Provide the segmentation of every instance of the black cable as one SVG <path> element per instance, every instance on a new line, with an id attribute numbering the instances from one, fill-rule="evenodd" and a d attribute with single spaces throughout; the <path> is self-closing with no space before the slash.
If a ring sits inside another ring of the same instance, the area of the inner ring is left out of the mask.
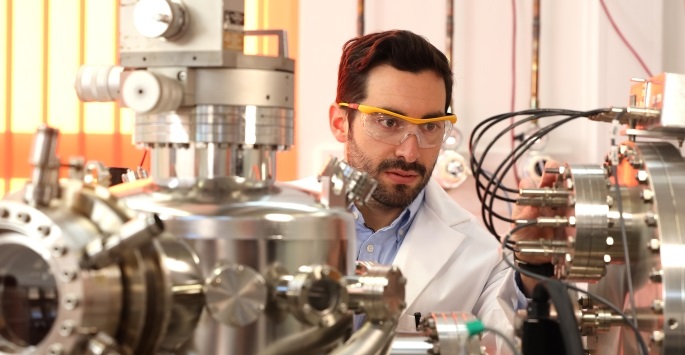
<path id="1" fill-rule="evenodd" d="M 536 143 L 536 141 L 555 129 L 566 123 L 583 116 L 581 115 L 575 115 L 549 125 L 539 130 L 534 134 L 529 137 L 512 152 L 510 153 L 494 172 L 495 178 L 502 180 L 504 177 L 519 158 L 532 146 Z M 494 186 L 495 191 L 490 196 L 490 201 L 485 203 L 491 211 L 494 204 L 493 194 L 496 193 L 497 187 Z M 494 227 L 493 215 L 489 214 L 489 224 Z M 498 172 L 504 167 L 504 169 L 499 177 Z M 512 219 L 506 219 L 510 222 L 514 222 Z M 503 165 L 509 161 L 509 163 L 505 166 Z M 499 240 L 499 235 L 496 235 L 497 239 Z M 491 184 L 491 182 L 488 186 L 488 190 Z"/>
<path id="2" fill-rule="evenodd" d="M 481 215 L 487 229 L 499 240 L 500 238 L 494 227 L 494 222 L 488 217 L 493 215 L 506 222 L 512 222 L 511 220 L 494 212 L 492 208 L 494 202 L 488 205 L 484 203 L 487 197 L 497 198 L 506 202 L 516 202 L 516 200 L 494 194 L 490 191 L 490 187 L 494 181 L 497 181 L 496 186 L 504 189 L 505 191 L 518 193 L 518 189 L 514 190 L 506 187 L 500 183 L 504 176 L 499 178 L 491 176 L 486 179 L 488 185 L 484 187 L 480 180 L 483 163 L 487 154 L 496 142 L 500 138 L 506 134 L 507 130 L 511 130 L 517 126 L 552 114 L 550 111 L 542 115 L 537 115 L 529 117 L 509 126 L 495 137 L 487 146 L 482 155 L 480 160 L 476 162 L 475 154 L 471 154 L 472 168 L 476 181 L 477 194 L 482 206 Z M 486 128 L 487 129 L 496 123 L 508 119 L 508 117 L 519 113 L 514 113 L 496 116 L 490 119 L 496 121 L 489 124 Z M 482 131 L 471 147 L 473 149 L 483 135 Z M 484 193 L 480 192 L 481 187 L 485 189 Z M 527 110 L 526 113 L 531 112 L 536 110 Z M 475 130 L 471 137 L 474 138 Z M 486 214 L 487 210 L 491 214 Z"/>
<path id="3" fill-rule="evenodd" d="M 540 139 L 551 131 L 568 122 L 574 119 L 581 117 L 583 113 L 581 113 L 549 125 L 539 130 L 534 134 L 524 140 L 522 144 L 518 145 L 514 151 L 509 154 L 498 167 L 493 174 L 495 179 L 502 180 L 519 158 Z M 484 206 L 482 210 L 483 214 L 483 218 L 485 218 L 484 214 L 486 210 L 491 212 L 490 213 L 485 223 L 490 226 L 496 237 L 499 241 L 500 237 L 494 227 L 494 222 L 493 217 L 497 214 L 493 212 L 494 200 L 498 187 L 493 185 L 491 180 L 486 188 L 489 192 L 490 201 L 484 201 Z M 502 216 L 497 215 L 503 221 L 511 223 L 513 220 L 509 218 L 502 218 Z M 490 191 L 491 187 L 495 190 L 494 191 Z"/>
<path id="4" fill-rule="evenodd" d="M 499 194 L 499 190 L 518 193 L 518 189 L 510 188 L 501 183 L 511 170 L 516 161 L 540 139 L 553 130 L 573 119 L 590 116 L 607 110 L 601 109 L 583 112 L 579 111 L 560 109 L 533 109 L 493 116 L 477 124 L 469 138 L 470 164 L 476 183 L 476 192 L 481 205 L 481 217 L 487 230 L 499 240 L 501 238 L 494 225 L 494 218 L 509 223 L 514 222 L 509 218 L 501 215 L 493 210 L 495 201 L 502 201 L 508 203 L 516 202 L 516 200 Z M 555 116 L 570 116 L 545 127 L 525 139 L 501 162 L 493 173 L 486 173 L 482 167 L 487 156 L 498 140 L 505 136 L 507 132 L 513 131 L 516 127 L 531 121 L 536 122 L 542 118 Z M 478 144 L 487 131 L 499 123 L 519 115 L 532 115 L 505 127 L 488 143 L 479 158 L 476 154 Z"/>
<path id="5" fill-rule="evenodd" d="M 629 320 L 628 316 L 612 303 L 604 298 L 589 291 L 581 289 L 574 285 L 553 278 L 545 277 L 523 269 L 517 266 L 505 255 L 503 255 L 504 261 L 513 269 L 521 274 L 541 281 L 552 282 L 557 282 L 574 291 L 582 293 L 608 307 L 622 318 L 625 322 L 633 331 L 642 354 L 647 355 L 649 354 L 648 349 L 644 340 L 641 335 L 639 330 L 635 324 Z M 536 220 L 528 220 L 525 222 L 520 224 L 512 229 L 501 241 L 502 248 L 504 249 L 512 235 L 521 229 L 538 224 Z"/>
<path id="6" fill-rule="evenodd" d="M 558 127 L 581 116 L 572 116 L 559 122 L 547 126 L 526 139 L 523 143 L 518 145 L 498 166 L 493 173 L 495 178 L 495 179 L 502 180 L 521 156 L 540 138 Z M 494 204 L 494 197 L 497 191 L 497 186 L 492 186 L 492 182 L 491 180 L 486 189 L 489 191 L 491 187 L 495 190 L 489 194 L 490 200 L 484 203 L 489 211 L 492 211 Z M 488 223 L 494 227 L 493 213 L 490 213 Z M 507 218 L 500 218 L 503 220 L 510 223 L 514 222 L 514 220 Z M 497 239 L 499 240 L 499 235 L 497 235 Z"/>
<path id="7" fill-rule="evenodd" d="M 469 145 L 470 153 L 470 165 L 476 179 L 476 187 L 479 198 L 482 202 L 484 194 L 481 194 L 481 189 L 484 187 L 481 181 L 482 171 L 482 165 L 485 160 L 488 153 L 497 140 L 505 135 L 507 131 L 512 130 L 517 126 L 530 121 L 536 121 L 543 117 L 554 116 L 566 114 L 577 114 L 578 111 L 540 109 L 536 110 L 529 110 L 499 115 L 485 120 L 476 126 L 470 137 Z M 510 125 L 492 140 L 490 142 L 482 154 L 480 159 L 476 159 L 476 147 L 487 129 L 488 130 L 494 125 L 516 115 L 530 114 L 531 113 L 537 113 L 537 114 L 522 120 L 519 123 Z M 509 188 L 498 182 L 500 188 L 512 193 L 518 193 L 518 188 Z M 498 199 L 507 200 L 507 198 L 497 195 Z M 486 174 L 486 181 L 492 180 Z M 487 124 L 480 132 L 481 126 Z M 490 194 L 486 190 L 485 195 Z"/>
<path id="8" fill-rule="evenodd" d="M 557 321 L 565 351 L 565 355 L 584 355 L 585 353 L 577 323 L 575 320 L 576 316 L 565 286 L 559 282 L 541 282 L 535 287 L 532 298 L 534 302 L 547 304 L 551 300 L 555 307 L 557 314 Z"/>

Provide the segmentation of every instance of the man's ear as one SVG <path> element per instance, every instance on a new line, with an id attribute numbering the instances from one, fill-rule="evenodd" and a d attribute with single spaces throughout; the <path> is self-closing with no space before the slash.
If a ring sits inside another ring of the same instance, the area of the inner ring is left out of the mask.
<path id="1" fill-rule="evenodd" d="M 338 142 L 345 143 L 348 139 L 348 134 L 349 126 L 347 118 L 347 113 L 339 105 L 335 104 L 331 104 L 329 108 L 329 123 L 331 131 Z"/>

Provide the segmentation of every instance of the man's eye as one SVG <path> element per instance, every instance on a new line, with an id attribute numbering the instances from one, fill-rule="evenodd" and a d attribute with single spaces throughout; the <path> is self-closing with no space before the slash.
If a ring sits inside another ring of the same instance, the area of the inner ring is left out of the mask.
<path id="1" fill-rule="evenodd" d="M 377 118 L 377 123 L 386 128 L 395 128 L 399 126 L 399 122 L 396 118 L 386 117 L 379 117 L 381 118 Z"/>
<path id="2" fill-rule="evenodd" d="M 432 123 L 427 123 L 422 125 L 424 131 L 431 132 L 437 131 L 441 128 L 441 124 L 438 122 L 430 122 Z"/>

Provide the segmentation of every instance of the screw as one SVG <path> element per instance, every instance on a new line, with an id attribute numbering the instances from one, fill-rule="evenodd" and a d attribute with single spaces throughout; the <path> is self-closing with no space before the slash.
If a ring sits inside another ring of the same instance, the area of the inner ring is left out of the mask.
<path id="1" fill-rule="evenodd" d="M 663 331 L 657 330 L 655 332 L 654 330 L 652 334 L 650 337 L 651 342 L 658 344 L 660 344 L 662 343 L 665 336 Z"/>
<path id="2" fill-rule="evenodd" d="M 655 252 L 659 251 L 660 247 L 660 239 L 654 238 L 652 238 L 648 243 L 648 248 L 653 251 Z"/>
<path id="3" fill-rule="evenodd" d="M 650 211 L 645 214 L 645 223 L 649 226 L 653 227 L 657 225 L 657 220 L 656 215 L 652 212 Z"/>
<path id="4" fill-rule="evenodd" d="M 67 282 L 73 281 L 76 278 L 77 274 L 75 271 L 71 270 L 66 270 L 62 272 L 61 277 L 62 281 Z"/>
<path id="5" fill-rule="evenodd" d="M 651 308 L 654 313 L 661 314 L 663 313 L 664 303 L 664 301 L 660 299 L 655 299 L 652 303 Z"/>
<path id="6" fill-rule="evenodd" d="M 640 182 L 642 183 L 646 183 L 648 179 L 648 173 L 644 170 L 639 170 L 636 175 L 636 179 Z"/>
<path id="7" fill-rule="evenodd" d="M 641 194 L 642 199 L 646 202 L 651 201 L 654 195 L 654 194 L 651 190 L 647 189 L 646 189 L 642 191 Z"/>
<path id="8" fill-rule="evenodd" d="M 76 295 L 71 294 L 66 296 L 64 300 L 64 305 L 65 309 L 69 310 L 73 310 L 74 309 L 78 306 L 79 302 L 79 301 Z"/>
<path id="9" fill-rule="evenodd" d="M 50 230 L 51 231 L 49 226 L 40 226 L 39 225 L 38 230 L 44 236 L 48 236 L 50 234 Z"/>
<path id="10" fill-rule="evenodd" d="M 69 320 L 65 320 L 60 327 L 59 332 L 60 336 L 67 337 L 73 334 L 75 326 L 73 321 Z"/>
<path id="11" fill-rule="evenodd" d="M 661 283 L 663 278 L 663 270 L 659 269 L 652 269 L 652 270 L 650 273 L 649 277 L 651 281 L 657 283 Z"/>
<path id="12" fill-rule="evenodd" d="M 63 354 L 63 348 L 61 344 L 55 343 L 57 344 L 53 344 L 49 347 L 48 352 L 49 355 L 59 355 Z"/>
<path id="13" fill-rule="evenodd" d="M 17 219 L 22 222 L 25 223 L 29 223 L 31 219 L 30 215 L 22 212 L 17 215 Z"/>
<path id="14" fill-rule="evenodd" d="M 59 257 L 63 256 L 66 252 L 67 250 L 65 246 L 61 245 L 55 245 L 51 248 L 51 252 L 54 258 L 55 257 Z"/>

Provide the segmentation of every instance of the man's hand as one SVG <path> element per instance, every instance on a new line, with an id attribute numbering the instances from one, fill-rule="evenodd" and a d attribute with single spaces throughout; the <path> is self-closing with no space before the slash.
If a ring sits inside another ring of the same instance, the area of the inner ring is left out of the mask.
<path id="1" fill-rule="evenodd" d="M 559 213 L 554 208 L 546 207 L 526 206 L 516 204 L 512 211 L 512 219 L 517 220 L 532 220 L 541 217 L 549 217 Z M 529 226 L 521 229 L 511 236 L 511 241 L 536 240 L 544 239 L 547 240 L 552 240 L 554 235 L 554 228 L 542 228 L 535 226 Z M 519 185 L 519 189 L 528 188 L 534 188 L 553 187 L 558 175 L 551 173 L 543 173 L 539 184 L 536 186 L 532 178 L 527 178 L 522 180 Z M 550 263 L 552 259 L 552 256 L 538 255 L 533 256 L 516 253 L 516 258 L 521 261 L 535 265 Z M 521 277 L 526 290 L 525 294 L 530 295 L 538 281 L 534 279 L 522 274 Z M 547 161 L 545 165 L 545 170 L 559 168 L 560 164 L 555 161 Z"/>

